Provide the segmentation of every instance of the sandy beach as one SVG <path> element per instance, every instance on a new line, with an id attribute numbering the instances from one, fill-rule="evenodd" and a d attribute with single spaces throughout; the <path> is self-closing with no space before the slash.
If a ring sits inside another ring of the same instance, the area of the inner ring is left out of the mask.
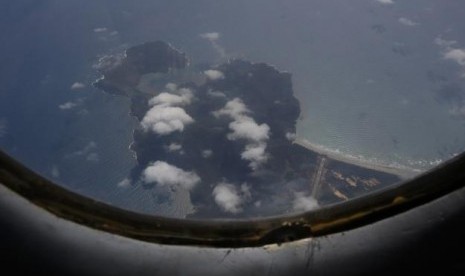
<path id="1" fill-rule="evenodd" d="M 396 175 L 403 179 L 408 179 L 413 177 L 423 172 L 421 171 L 410 168 L 398 166 L 392 166 L 380 163 L 381 162 L 374 162 L 370 160 L 366 160 L 360 157 L 348 155 L 343 153 L 336 150 L 332 150 L 312 143 L 305 139 L 296 138 L 294 144 L 301 146 L 318 154 L 324 155 L 331 159 L 346 163 L 352 164 L 358 166 L 365 168 L 384 172 Z"/>

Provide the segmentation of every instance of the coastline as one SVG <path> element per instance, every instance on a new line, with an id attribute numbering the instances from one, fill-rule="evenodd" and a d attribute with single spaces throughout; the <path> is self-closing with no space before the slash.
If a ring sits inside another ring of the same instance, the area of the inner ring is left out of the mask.
<path id="1" fill-rule="evenodd" d="M 333 160 L 334 160 L 369 169 L 383 172 L 395 175 L 403 179 L 409 179 L 423 172 L 423 171 L 412 169 L 412 168 L 396 166 L 391 166 L 374 162 L 353 156 L 347 155 L 343 153 L 335 151 L 336 150 L 327 149 L 321 146 L 314 144 L 309 141 L 305 139 L 296 138 L 293 143 L 313 152 L 320 155 L 323 155 Z"/>

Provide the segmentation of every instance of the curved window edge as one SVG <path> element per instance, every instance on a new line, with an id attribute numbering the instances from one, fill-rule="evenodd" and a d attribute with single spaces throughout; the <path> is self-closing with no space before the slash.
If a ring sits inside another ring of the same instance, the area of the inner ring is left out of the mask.
<path id="1" fill-rule="evenodd" d="M 112 206 L 78 194 L 57 185 L 29 169 L 0 150 L 0 183 L 40 207 L 61 218 L 96 229 L 138 240 L 162 244 L 236 248 L 260 246 L 271 244 L 278 244 L 313 237 L 317 237 L 349 230 L 387 218 L 434 200 L 465 186 L 465 154 L 461 154 L 433 169 L 414 178 L 386 188 L 348 201 L 293 215 L 245 220 L 199 220 L 170 218 L 137 213 Z"/>

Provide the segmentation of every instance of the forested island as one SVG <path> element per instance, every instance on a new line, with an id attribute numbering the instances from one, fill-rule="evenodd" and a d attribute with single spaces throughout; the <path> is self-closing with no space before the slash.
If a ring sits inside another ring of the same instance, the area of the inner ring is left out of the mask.
<path id="1" fill-rule="evenodd" d="M 151 189 L 155 185 L 168 186 L 174 194 L 179 189 L 188 190 L 196 211 L 189 216 L 202 218 L 231 217 L 256 217 L 308 210 L 320 206 L 346 200 L 389 185 L 400 180 L 398 176 L 334 160 L 294 143 L 296 136 L 296 124 L 300 114 L 300 105 L 293 92 L 291 74 L 279 71 L 272 65 L 237 59 L 203 69 L 190 65 L 187 56 L 163 41 L 156 41 L 134 46 L 126 50 L 125 55 L 115 55 L 102 58 L 97 67 L 102 76 L 94 85 L 109 94 L 127 97 L 131 100 L 131 113 L 140 123 L 133 133 L 133 142 L 130 147 L 137 160 L 137 166 L 132 170 L 131 183 Z"/>

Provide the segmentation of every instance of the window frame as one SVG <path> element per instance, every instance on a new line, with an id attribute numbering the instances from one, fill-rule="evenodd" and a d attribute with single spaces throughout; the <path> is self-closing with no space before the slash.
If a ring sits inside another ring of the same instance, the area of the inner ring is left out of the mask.
<path id="1" fill-rule="evenodd" d="M 201 220 L 171 218 L 142 214 L 112 206 L 81 195 L 59 186 L 29 169 L 0 150 L 0 182 L 7 187 L 38 206 L 61 218 L 96 229 L 138 240 L 162 244 L 236 248 L 261 246 L 271 244 L 281 243 L 342 232 L 382 220 L 436 199 L 446 194 L 465 186 L 465 153 L 457 156 L 433 169 L 416 177 L 348 201 L 322 207 L 318 209 L 290 215 L 253 219 Z"/>

